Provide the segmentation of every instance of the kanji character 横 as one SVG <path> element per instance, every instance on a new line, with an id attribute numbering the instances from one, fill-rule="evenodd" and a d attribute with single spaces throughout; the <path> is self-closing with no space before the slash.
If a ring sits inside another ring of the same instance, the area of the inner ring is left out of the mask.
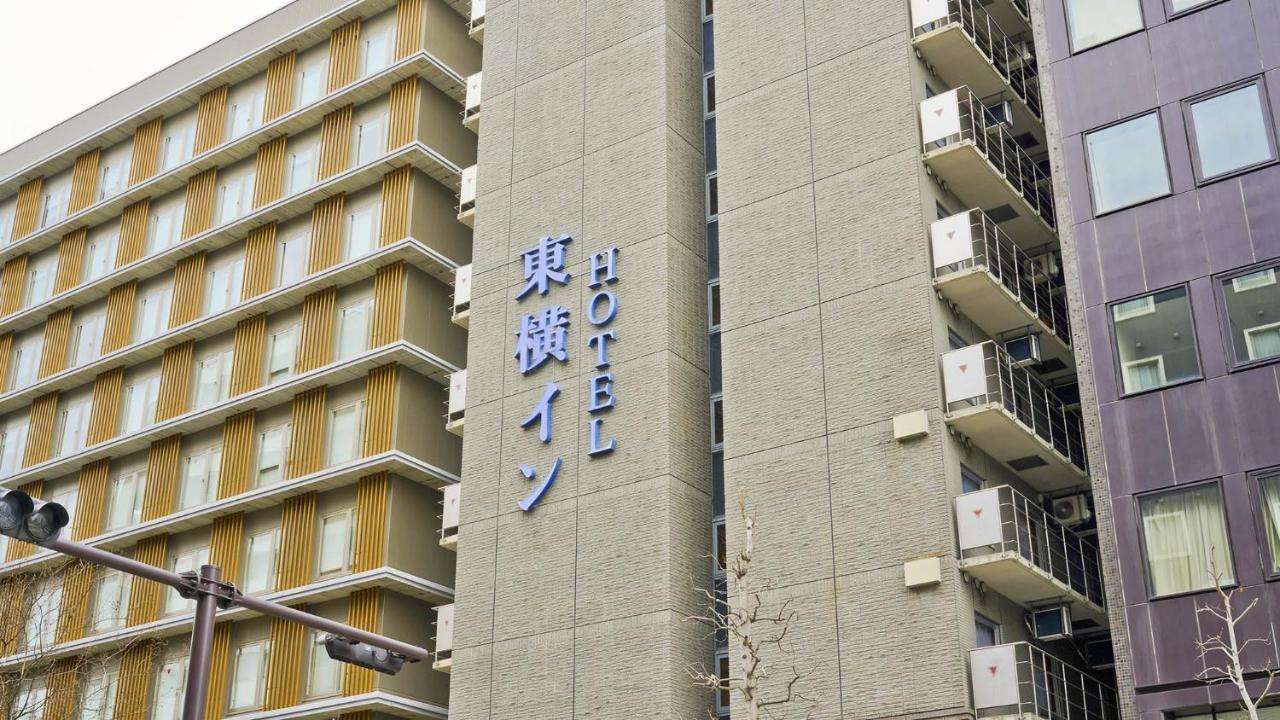
<path id="1" fill-rule="evenodd" d="M 522 374 L 526 374 L 538 368 L 549 358 L 554 358 L 562 362 L 568 361 L 567 340 L 569 312 L 564 306 L 556 305 L 543 309 L 537 314 L 522 315 L 520 329 L 516 334 L 517 342 L 515 353 Z"/>

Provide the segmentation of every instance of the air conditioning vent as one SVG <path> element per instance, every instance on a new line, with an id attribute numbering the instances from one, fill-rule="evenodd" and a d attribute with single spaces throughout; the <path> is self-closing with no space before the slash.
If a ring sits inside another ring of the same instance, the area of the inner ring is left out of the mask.
<path id="1" fill-rule="evenodd" d="M 1072 637 L 1072 625 L 1069 605 L 1061 604 L 1037 609 L 1032 611 L 1032 627 L 1035 637 L 1040 640 L 1053 640 L 1064 639 Z"/>
<path id="2" fill-rule="evenodd" d="M 986 107 L 984 111 L 985 123 L 988 129 L 993 129 L 1000 126 L 1011 127 L 1013 123 L 1013 111 L 1012 104 L 1008 101 L 1002 100 Z"/>
<path id="3" fill-rule="evenodd" d="M 983 210 L 996 224 L 1004 223 L 1018 218 L 1018 214 L 1010 204 L 1003 205 Z"/>
<path id="4" fill-rule="evenodd" d="M 1041 361 L 1040 343 L 1038 335 L 1028 335 L 1006 341 L 1005 350 L 1012 364 L 1018 367 L 1023 367 L 1036 364 Z"/>
<path id="5" fill-rule="evenodd" d="M 1046 461 L 1037 455 L 1032 455 L 1008 460 L 1007 464 L 1016 471 L 1024 471 L 1048 465 Z"/>
<path id="6" fill-rule="evenodd" d="M 1069 526 L 1086 522 L 1092 519 L 1092 515 L 1087 498 L 1083 495 L 1075 495 L 1056 499 L 1052 501 L 1052 510 L 1054 517 L 1060 524 Z"/>
<path id="7" fill-rule="evenodd" d="M 1086 663 L 1091 669 L 1100 670 L 1115 668 L 1114 649 L 1109 637 L 1089 641 L 1085 643 L 1084 652 Z"/>

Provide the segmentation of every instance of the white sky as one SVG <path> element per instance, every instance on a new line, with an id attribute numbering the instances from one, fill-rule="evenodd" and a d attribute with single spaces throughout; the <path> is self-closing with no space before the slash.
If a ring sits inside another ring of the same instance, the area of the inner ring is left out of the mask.
<path id="1" fill-rule="evenodd" d="M 286 0 L 17 0 L 0 0 L 0 151 L 8 149 L 255 20 L 286 4 Z"/>

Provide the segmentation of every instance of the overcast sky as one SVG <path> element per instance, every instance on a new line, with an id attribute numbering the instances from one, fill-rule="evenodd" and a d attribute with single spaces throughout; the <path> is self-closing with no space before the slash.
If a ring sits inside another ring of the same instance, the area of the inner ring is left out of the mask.
<path id="1" fill-rule="evenodd" d="M 21 2 L 0 0 L 0 152 L 9 148 L 286 4 L 289 0 L 40 0 Z"/>

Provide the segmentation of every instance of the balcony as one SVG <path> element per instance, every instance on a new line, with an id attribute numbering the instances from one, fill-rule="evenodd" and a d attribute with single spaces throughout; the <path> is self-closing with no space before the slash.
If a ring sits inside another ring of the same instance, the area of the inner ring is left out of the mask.
<path id="1" fill-rule="evenodd" d="M 948 352 L 942 356 L 946 411 L 945 422 L 989 454 L 1015 471 L 1038 491 L 1049 492 L 1086 485 L 1087 464 L 1082 421 L 1079 411 L 1068 408 L 1034 375 L 1011 358 L 997 343 L 991 341 Z"/>
<path id="2" fill-rule="evenodd" d="M 465 368 L 451 374 L 449 382 L 449 391 L 445 429 L 461 437 L 464 435 L 465 401 L 467 378 L 467 372 Z"/>
<path id="3" fill-rule="evenodd" d="M 1058 524 L 1040 505 L 1007 485 L 964 494 L 956 498 L 955 505 L 961 569 L 1011 600 L 1029 606 L 1039 601 L 1063 599 L 1070 601 L 1073 620 L 1090 620 L 1101 627 L 1107 625 L 1098 545 Z"/>
<path id="4" fill-rule="evenodd" d="M 1044 143 L 1038 68 L 1031 39 L 1026 34 L 1020 39 L 1013 39 L 992 16 L 979 0 L 946 0 L 913 8 L 913 44 L 927 62 L 931 64 L 940 77 L 952 87 L 967 86 L 980 97 L 1010 96 L 1014 99 L 1015 127 L 1032 134 L 1040 145 Z"/>
<path id="5" fill-rule="evenodd" d="M 930 238 L 933 261 L 934 285 L 947 299 L 991 337 L 1000 337 L 1029 331 L 1038 333 L 1044 360 L 1056 359 L 1068 368 L 1074 365 L 1067 305 L 1059 271 L 1057 253 L 1046 253 L 1033 258 L 1011 240 L 988 215 L 976 209 L 936 221 L 930 227 Z"/>
<path id="6" fill-rule="evenodd" d="M 486 8 L 486 0 L 471 0 L 470 6 L 469 29 L 469 34 L 471 38 L 478 42 L 483 43 L 484 31 L 484 23 Z"/>
<path id="7" fill-rule="evenodd" d="M 472 265 L 468 264 L 457 268 L 455 272 L 452 313 L 452 321 L 461 327 L 469 328 L 469 324 L 471 289 Z"/>
<path id="8" fill-rule="evenodd" d="M 467 78 L 463 114 L 463 125 L 473 132 L 477 132 L 480 118 L 482 82 L 482 73 L 478 72 Z"/>
<path id="9" fill-rule="evenodd" d="M 433 662 L 433 669 L 446 673 L 451 672 L 452 658 L 451 659 L 452 649 L 454 610 L 454 604 L 436 605 L 435 610 L 437 615 L 436 624 L 436 633 L 434 647 L 436 658 Z"/>
<path id="10" fill-rule="evenodd" d="M 476 208 L 476 196 L 477 166 L 473 165 L 462 170 L 460 184 L 458 213 L 457 220 L 467 226 L 474 228 Z"/>
<path id="11" fill-rule="evenodd" d="M 1119 720 L 1115 690 L 1093 677 L 1034 646 L 1023 642 L 973 649 L 970 653 L 970 669 L 974 706 L 978 718 L 1003 717 L 1038 718 L 1045 720 Z"/>
<path id="12" fill-rule="evenodd" d="M 968 206 L 980 208 L 997 221 L 1024 248 L 1056 242 L 1054 200 L 1050 178 L 1023 149 L 1000 117 L 1002 112 L 985 104 L 966 86 L 927 99 L 920 104 L 920 116 L 925 164 L 934 175 Z"/>
<path id="13" fill-rule="evenodd" d="M 439 544 L 444 548 L 456 552 L 460 519 L 460 497 L 461 485 L 456 483 L 442 487 L 442 493 L 441 538 Z"/>

